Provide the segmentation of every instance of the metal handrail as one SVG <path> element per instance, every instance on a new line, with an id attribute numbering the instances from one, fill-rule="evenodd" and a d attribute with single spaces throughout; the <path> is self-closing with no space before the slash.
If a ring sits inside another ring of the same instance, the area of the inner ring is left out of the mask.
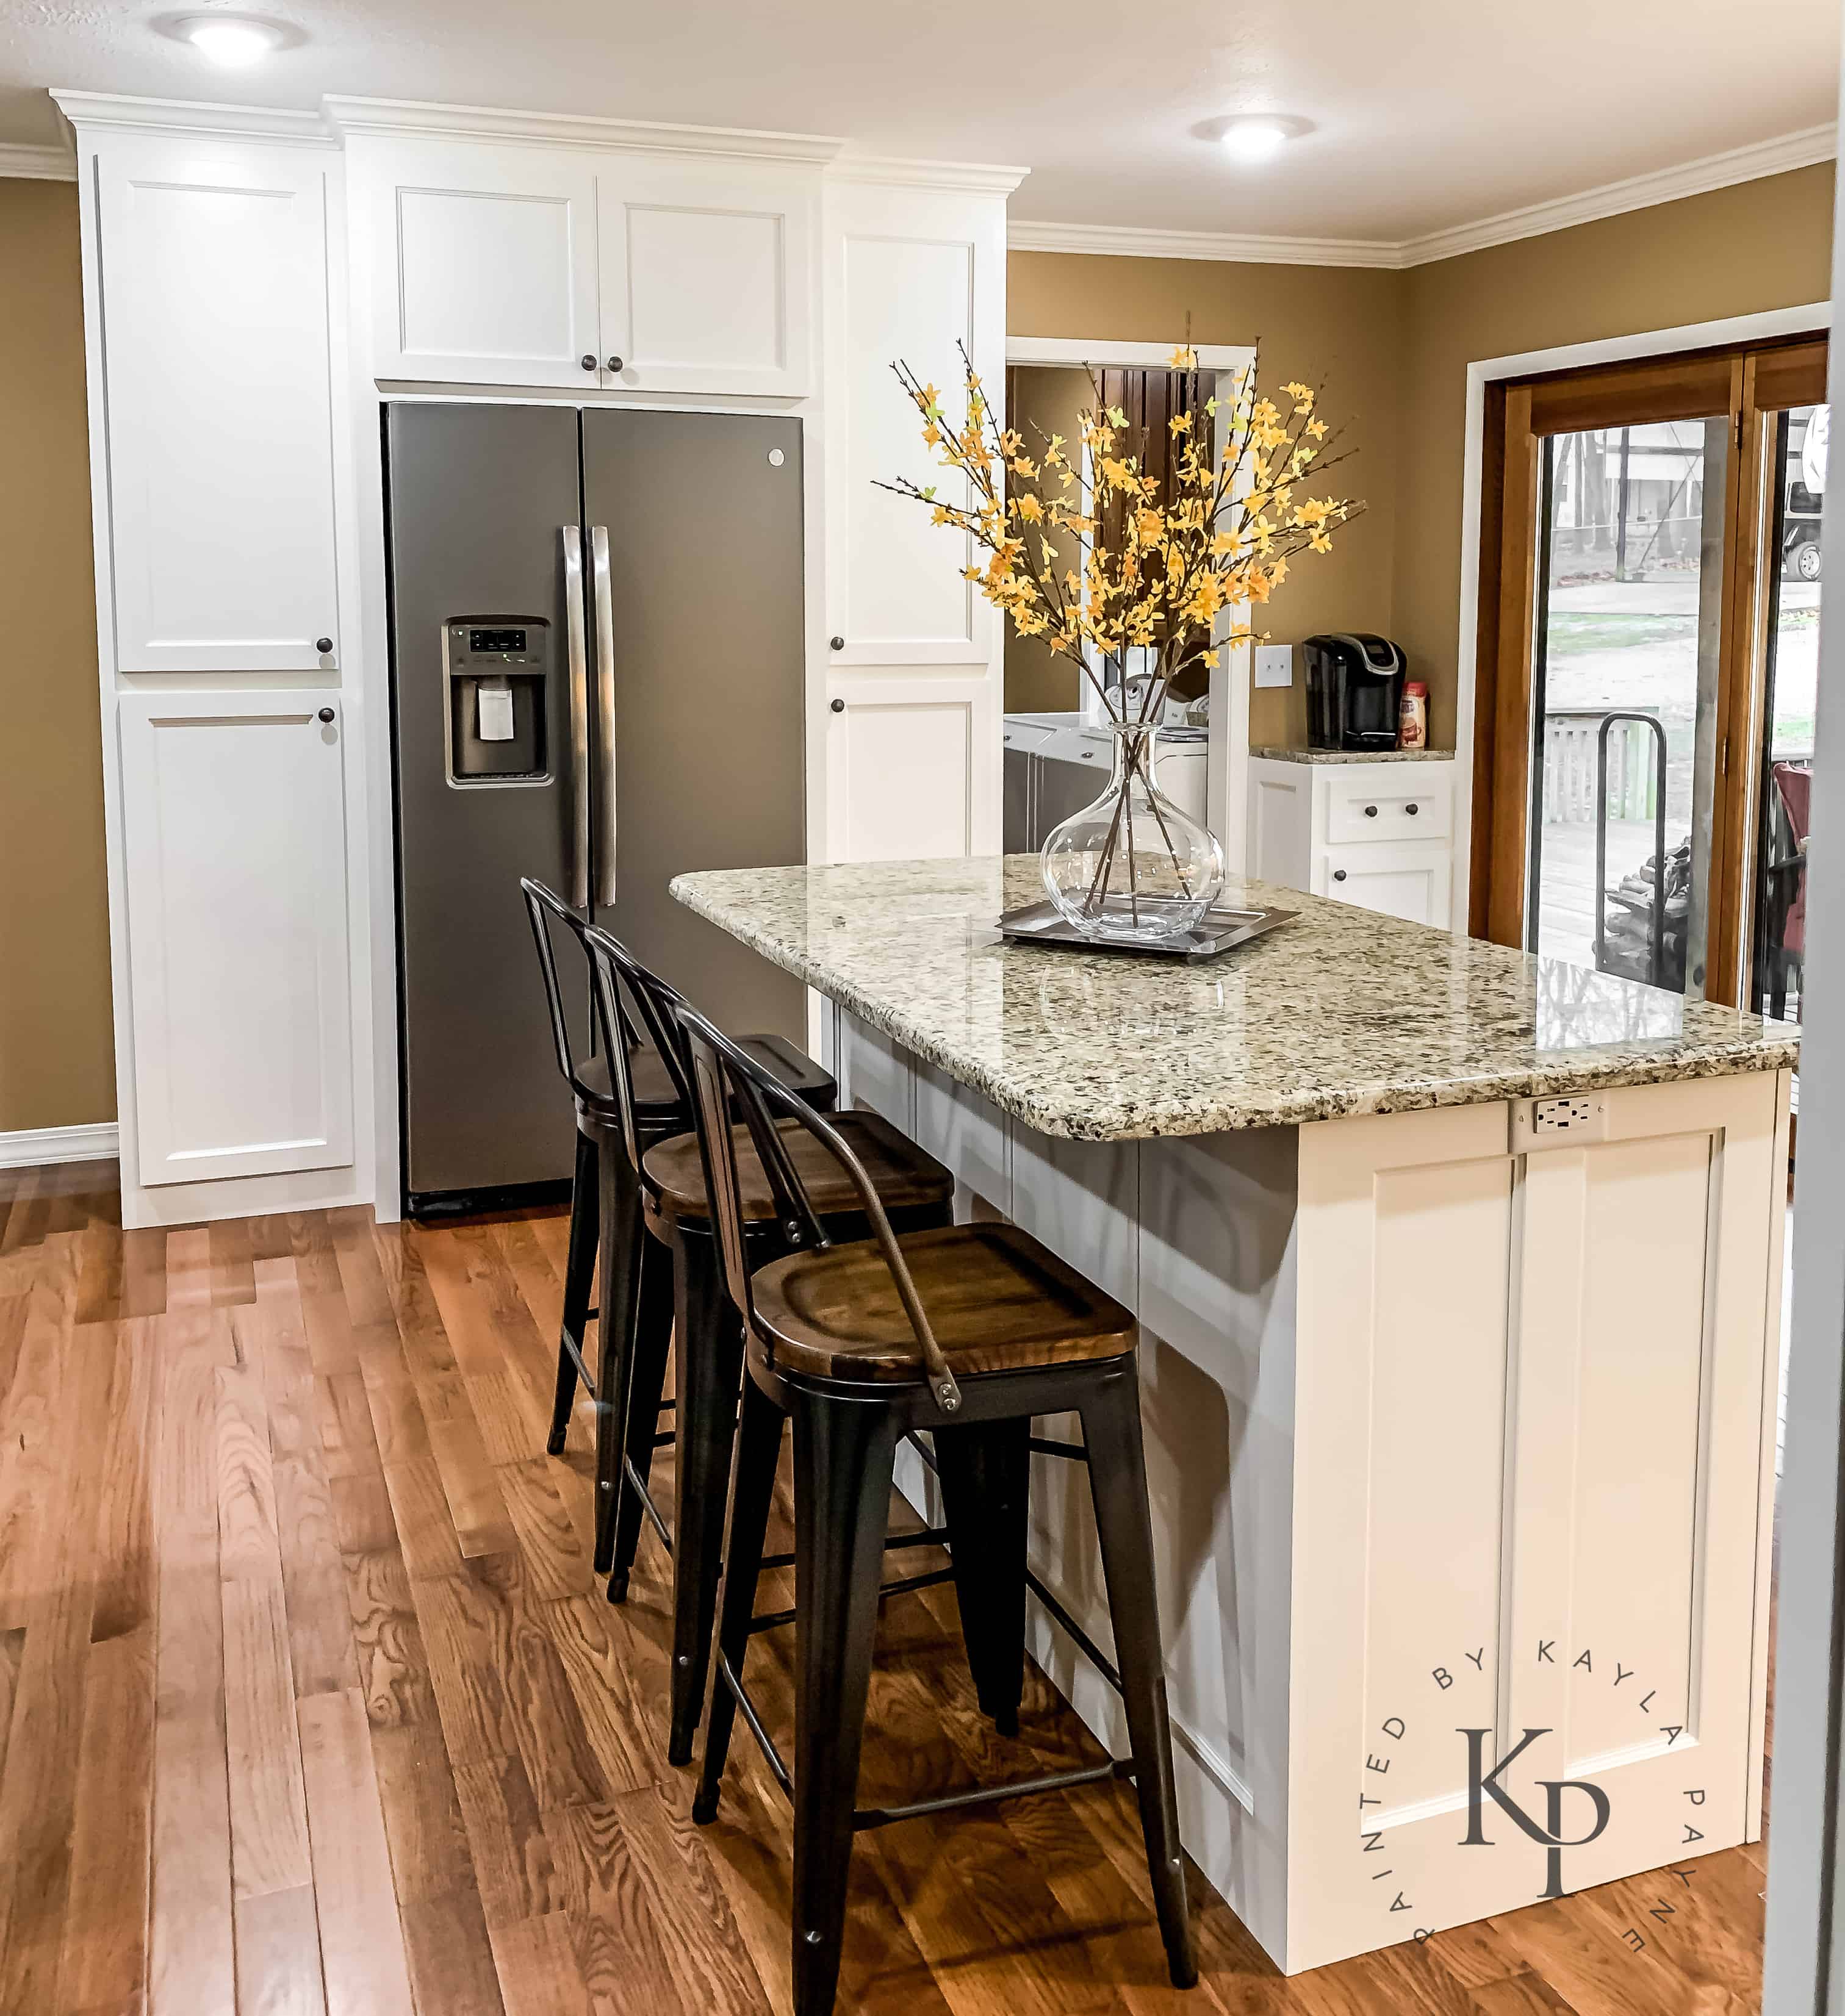
<path id="1" fill-rule="evenodd" d="M 1665 946 L 1666 813 L 1667 748 L 1665 729 L 1656 714 L 1617 710 L 1603 715 L 1598 731 L 1595 841 L 1596 903 L 1594 945 L 1597 970 L 1604 970 L 1606 888 L 1605 867 L 1609 737 L 1613 725 L 1622 722 L 1640 723 L 1652 730 L 1656 746 L 1655 829 L 1656 845 L 1652 928 L 1649 956 L 1649 984 L 1661 985 Z"/>

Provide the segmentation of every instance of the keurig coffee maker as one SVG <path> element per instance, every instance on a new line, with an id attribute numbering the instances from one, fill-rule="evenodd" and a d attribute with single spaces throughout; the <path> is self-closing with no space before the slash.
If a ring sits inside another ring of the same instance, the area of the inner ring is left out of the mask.
<path id="1" fill-rule="evenodd" d="M 1396 747 L 1400 702 L 1407 661 L 1400 647 L 1391 640 L 1369 633 L 1319 635 L 1305 639 L 1302 647 L 1306 661 L 1310 747 L 1320 750 L 1360 751 Z"/>

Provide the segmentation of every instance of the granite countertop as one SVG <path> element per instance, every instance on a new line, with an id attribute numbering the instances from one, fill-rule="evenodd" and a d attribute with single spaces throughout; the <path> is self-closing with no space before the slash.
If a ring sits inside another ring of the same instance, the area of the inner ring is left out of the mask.
<path id="1" fill-rule="evenodd" d="M 1010 945 L 994 928 L 999 913 L 1043 895 L 1034 855 L 704 872 L 676 877 L 671 891 L 683 902 L 1032 1127 L 1054 1136 L 1095 1140 L 1188 1134 L 1791 1067 L 1797 1060 L 1798 1028 L 1252 880 L 1227 884 L 1224 902 L 1295 910 L 1297 920 L 1214 962 L 1195 967 L 1129 956 Z"/>
<path id="2" fill-rule="evenodd" d="M 1430 761 L 1453 761 L 1455 751 L 1425 747 L 1418 748 L 1367 751 L 1336 751 L 1273 747 L 1252 747 L 1249 753 L 1252 758 L 1308 764 L 1382 763 Z"/>

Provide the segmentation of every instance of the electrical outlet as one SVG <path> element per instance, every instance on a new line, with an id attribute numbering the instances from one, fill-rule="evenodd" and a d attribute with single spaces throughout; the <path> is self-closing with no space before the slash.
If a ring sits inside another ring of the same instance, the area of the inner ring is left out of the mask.
<path id="1" fill-rule="evenodd" d="M 1291 687 L 1293 682 L 1293 647 L 1289 645 L 1258 645 L 1253 649 L 1253 685 L 1259 689 Z"/>
<path id="2" fill-rule="evenodd" d="M 1512 1104 L 1512 1152 L 1525 1154 L 1547 1148 L 1577 1145 L 1586 1141 L 1605 1139 L 1607 1130 L 1606 1100 L 1602 1095 L 1565 1096 L 1516 1101 Z"/>

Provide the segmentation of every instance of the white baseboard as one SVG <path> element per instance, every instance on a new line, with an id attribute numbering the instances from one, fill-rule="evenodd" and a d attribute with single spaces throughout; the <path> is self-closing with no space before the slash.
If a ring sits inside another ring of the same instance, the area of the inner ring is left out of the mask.
<path id="1" fill-rule="evenodd" d="M 118 1127 L 111 1121 L 36 1129 L 0 1131 L 0 1169 L 113 1158 L 118 1153 Z"/>

